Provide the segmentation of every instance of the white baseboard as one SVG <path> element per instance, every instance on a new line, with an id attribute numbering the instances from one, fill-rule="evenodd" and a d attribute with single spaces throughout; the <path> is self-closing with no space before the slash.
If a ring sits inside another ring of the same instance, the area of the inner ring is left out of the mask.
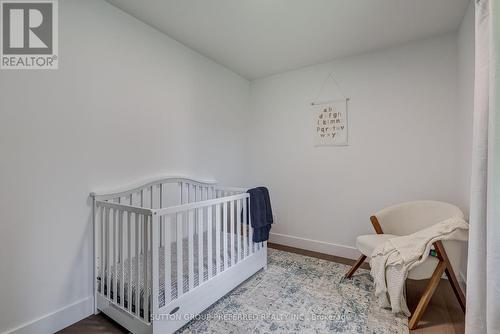
<path id="1" fill-rule="evenodd" d="M 93 297 L 90 296 L 45 315 L 7 331 L 2 334 L 42 334 L 47 333 L 47 334 L 56 332 L 93 314 Z"/>
<path id="2" fill-rule="evenodd" d="M 465 292 L 467 284 L 467 282 L 465 274 L 461 271 L 459 273 L 459 282 L 464 290 L 464 292 Z"/>
<path id="3" fill-rule="evenodd" d="M 359 258 L 360 254 L 358 250 L 354 247 L 325 242 L 321 241 L 294 236 L 276 233 L 270 233 L 270 242 L 274 243 L 303 249 L 322 253 L 337 256 L 351 259 L 355 259 Z"/>

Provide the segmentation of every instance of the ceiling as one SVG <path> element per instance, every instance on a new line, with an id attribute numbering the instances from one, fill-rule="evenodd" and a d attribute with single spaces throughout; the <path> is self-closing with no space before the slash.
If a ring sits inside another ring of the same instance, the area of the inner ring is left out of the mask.
<path id="1" fill-rule="evenodd" d="M 140 0 L 107 0 L 107 1 L 191 48 L 249 79 L 253 79 L 330 60 L 336 58 L 360 53 L 456 30 L 461 22 L 470 0 Z"/>

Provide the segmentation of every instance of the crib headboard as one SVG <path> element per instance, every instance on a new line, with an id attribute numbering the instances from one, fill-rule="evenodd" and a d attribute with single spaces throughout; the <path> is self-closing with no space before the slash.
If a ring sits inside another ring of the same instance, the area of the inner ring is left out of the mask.
<path id="1" fill-rule="evenodd" d="M 183 176 L 166 176 L 164 177 L 158 177 L 109 191 L 92 192 L 90 195 L 96 202 L 108 202 L 143 208 L 158 209 L 174 205 L 179 205 L 206 200 L 224 197 L 242 193 L 247 191 L 247 188 L 229 187 L 223 187 L 218 185 L 217 181 L 213 180 L 204 180 Z"/>
<path id="2" fill-rule="evenodd" d="M 125 200 L 124 204 L 129 204 L 130 199 L 135 195 L 142 196 L 149 192 L 149 194 L 153 193 L 157 187 L 160 193 L 163 188 L 163 185 L 173 185 L 177 184 L 182 198 L 180 203 L 185 203 L 190 202 L 190 193 L 198 191 L 205 192 L 211 197 L 210 192 L 214 193 L 214 199 L 217 186 L 217 182 L 214 180 L 202 180 L 184 176 L 166 176 L 164 177 L 158 177 L 135 183 L 128 186 L 122 187 L 108 191 L 92 192 L 90 195 L 97 201 L 108 201 L 120 203 Z"/>

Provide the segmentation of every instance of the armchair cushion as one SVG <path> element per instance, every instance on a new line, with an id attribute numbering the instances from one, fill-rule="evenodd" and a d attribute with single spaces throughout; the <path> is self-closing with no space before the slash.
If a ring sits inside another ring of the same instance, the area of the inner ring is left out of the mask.
<path id="1" fill-rule="evenodd" d="M 371 258 L 372 253 L 376 247 L 384 243 L 390 239 L 398 236 L 389 234 L 370 234 L 368 235 L 362 235 L 357 237 L 356 242 L 356 246 L 359 251 L 364 255 Z"/>

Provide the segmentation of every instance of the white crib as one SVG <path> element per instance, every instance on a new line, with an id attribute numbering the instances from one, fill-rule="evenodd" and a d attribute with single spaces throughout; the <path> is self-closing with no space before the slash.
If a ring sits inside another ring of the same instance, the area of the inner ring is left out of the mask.
<path id="1" fill-rule="evenodd" d="M 110 193 L 92 193 L 93 202 L 95 281 L 95 312 L 103 312 L 133 333 L 172 333 L 259 270 L 267 267 L 267 243 L 252 243 L 252 229 L 247 219 L 249 196 L 244 188 L 231 188 L 219 187 L 216 182 L 202 181 L 184 177 L 165 177 Z"/>

